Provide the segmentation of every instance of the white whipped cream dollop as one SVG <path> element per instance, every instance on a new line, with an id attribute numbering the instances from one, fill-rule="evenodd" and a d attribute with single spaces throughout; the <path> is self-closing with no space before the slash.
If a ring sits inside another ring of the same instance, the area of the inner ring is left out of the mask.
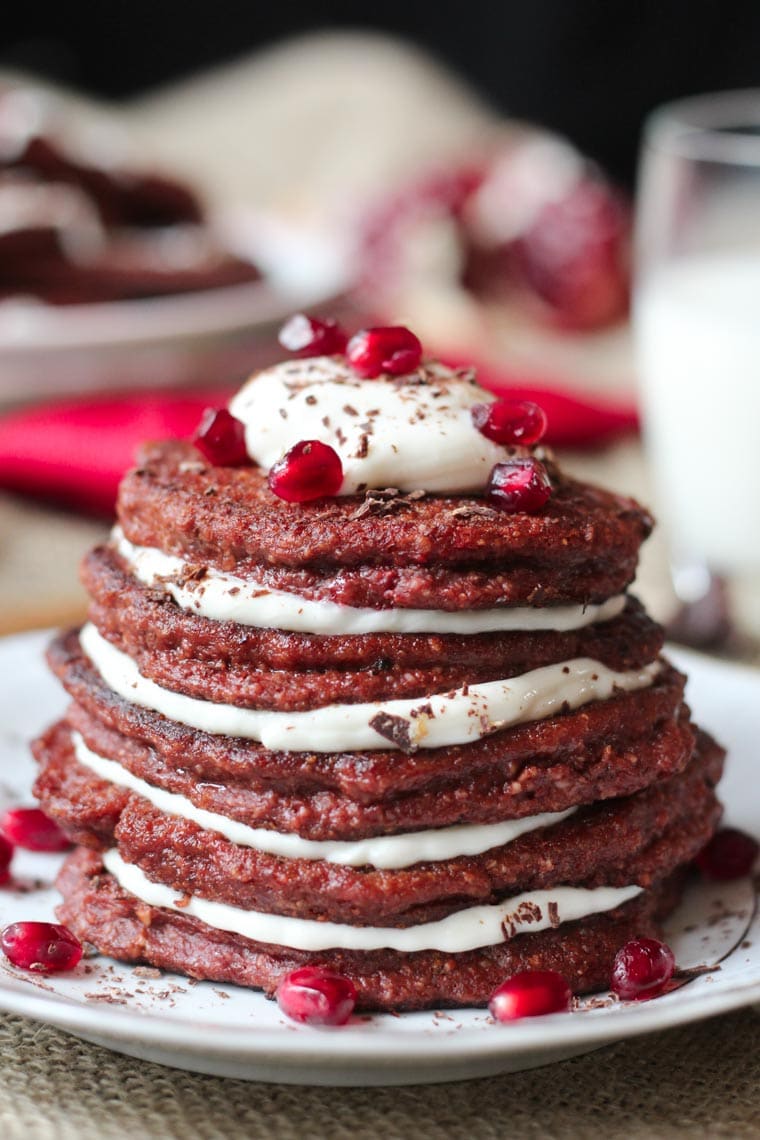
<path id="1" fill-rule="evenodd" d="M 367 488 L 394 487 L 404 491 L 462 493 L 482 490 L 492 466 L 506 458 L 507 450 L 484 437 L 471 422 L 471 406 L 496 398 L 478 385 L 469 373 L 453 371 L 437 363 L 422 364 L 411 375 L 363 380 L 339 357 L 319 357 L 282 363 L 254 375 L 233 398 L 229 406 L 233 415 L 245 424 L 246 447 L 250 458 L 266 471 L 300 440 L 317 439 L 331 446 L 340 456 L 345 476 L 339 494 L 350 495 Z M 528 455 L 527 448 L 510 448 L 510 454 Z"/>
<path id="2" fill-rule="evenodd" d="M 614 909 L 642 893 L 640 886 L 583 888 L 563 886 L 529 892 L 493 904 L 465 908 L 442 919 L 405 928 L 357 926 L 244 910 L 230 905 L 193 896 L 189 900 L 177 898 L 177 890 L 149 880 L 139 867 L 123 860 L 115 848 L 103 855 L 104 866 L 124 889 L 149 905 L 174 910 L 184 915 L 194 917 L 212 927 L 241 935 L 255 941 L 309 951 L 321 951 L 334 948 L 368 951 L 387 948 L 405 952 L 436 950 L 448 953 L 458 953 L 500 943 L 525 931 L 537 932 L 562 923 Z"/>

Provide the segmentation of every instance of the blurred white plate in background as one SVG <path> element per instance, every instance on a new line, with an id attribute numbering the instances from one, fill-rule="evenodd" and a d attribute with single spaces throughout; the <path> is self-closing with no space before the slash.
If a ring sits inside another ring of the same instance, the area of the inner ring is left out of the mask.
<path id="1" fill-rule="evenodd" d="M 276 328 L 297 309 L 323 309 L 339 299 L 350 283 L 347 259 L 332 237 L 249 213 L 224 216 L 219 223 L 238 249 L 248 252 L 263 273 L 261 281 L 172 296 L 77 305 L 55 306 L 23 299 L 0 303 L 0 405 L 97 390 L 238 382 L 255 367 L 277 358 Z"/>

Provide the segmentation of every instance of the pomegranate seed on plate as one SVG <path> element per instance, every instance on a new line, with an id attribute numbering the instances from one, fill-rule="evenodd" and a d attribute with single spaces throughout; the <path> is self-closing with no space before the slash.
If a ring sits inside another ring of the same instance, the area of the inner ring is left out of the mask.
<path id="1" fill-rule="evenodd" d="M 760 844 L 751 836 L 735 828 L 723 828 L 717 832 L 697 856 L 695 861 L 698 868 L 706 878 L 721 881 L 728 881 L 746 876 L 750 873 L 760 850 Z"/>
<path id="2" fill-rule="evenodd" d="M 287 350 L 303 358 L 322 355 L 331 355 L 343 353 L 346 349 L 347 335 L 337 322 L 331 319 L 322 320 L 300 313 L 291 317 L 281 329 L 278 335 L 279 343 Z"/>
<path id="3" fill-rule="evenodd" d="M 0 885 L 8 882 L 10 878 L 10 865 L 13 854 L 13 846 L 9 840 L 4 835 L 0 833 Z"/>
<path id="4" fill-rule="evenodd" d="M 81 959 L 83 951 L 81 943 L 66 927 L 48 922 L 22 921 L 7 926 L 0 937 L 0 943 L 5 954 L 12 964 L 20 968 L 42 973 L 62 971 L 74 968 Z"/>
<path id="5" fill-rule="evenodd" d="M 350 1018 L 356 1003 L 356 991 L 353 983 L 348 977 L 320 967 L 306 966 L 290 972 L 281 980 L 276 993 L 276 999 L 282 1011 L 293 1020 L 306 1024 L 332 1026 L 345 1024 Z"/>
<path id="6" fill-rule="evenodd" d="M 565 978 L 557 972 L 548 970 L 525 970 L 514 975 L 501 984 L 493 993 L 489 1001 L 489 1012 L 498 1021 L 511 1021 L 526 1017 L 536 1016 L 569 1010 L 572 998 L 572 992 Z"/>
<path id="7" fill-rule="evenodd" d="M 66 850 L 71 846 L 71 842 L 64 834 L 56 822 L 50 818 L 40 808 L 17 808 L 7 811 L 0 821 L 0 829 L 13 845 L 29 850 L 41 852 L 58 852 Z"/>
<path id="8" fill-rule="evenodd" d="M 271 491 L 280 498 L 288 502 L 299 503 L 337 494 L 343 480 L 343 472 L 340 458 L 333 448 L 317 440 L 305 440 L 296 444 L 286 452 L 284 456 L 273 465 L 269 472 L 268 481 Z"/>
<path id="9" fill-rule="evenodd" d="M 204 412 L 193 439 L 194 446 L 214 466 L 242 466 L 250 463 L 245 444 L 245 425 L 224 408 L 219 409 L 207 408 Z"/>
<path id="10" fill-rule="evenodd" d="M 627 942 L 618 952 L 614 961 L 610 989 L 622 1000 L 639 1000 L 659 995 L 675 971 L 675 960 L 672 950 L 665 943 L 649 938 L 638 938 Z"/>
<path id="11" fill-rule="evenodd" d="M 496 464 L 491 471 L 486 488 L 486 495 L 492 506 L 508 512 L 534 512 L 544 506 L 551 494 L 551 485 L 547 471 L 543 464 L 533 457 L 517 457 Z"/>
<path id="12" fill-rule="evenodd" d="M 398 376 L 411 372 L 419 365 L 422 355 L 422 347 L 420 341 L 408 328 L 401 326 L 390 326 L 365 329 L 360 331 L 352 337 L 348 344 L 346 352 L 347 358 L 354 371 L 364 378 L 375 378 L 384 373 Z"/>
<path id="13" fill-rule="evenodd" d="M 547 426 L 547 417 L 543 410 L 536 404 L 530 401 L 516 401 L 505 399 L 499 399 L 492 403 L 474 405 L 471 409 L 471 417 L 474 425 L 481 434 L 494 442 L 504 445 L 528 445 L 537 443 L 544 436 Z"/>

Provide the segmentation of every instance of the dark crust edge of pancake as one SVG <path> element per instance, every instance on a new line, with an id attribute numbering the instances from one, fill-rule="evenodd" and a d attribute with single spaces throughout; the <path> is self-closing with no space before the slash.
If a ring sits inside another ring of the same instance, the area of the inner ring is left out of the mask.
<path id="1" fill-rule="evenodd" d="M 656 657 L 662 646 L 664 630 L 650 618 L 637 598 L 628 596 L 620 615 L 573 630 L 514 630 L 463 634 L 441 633 L 382 633 L 325 635 L 250 626 L 228 620 L 211 619 L 179 606 L 164 588 L 143 586 L 129 571 L 110 547 L 100 546 L 87 553 L 82 564 L 82 581 L 91 599 L 90 618 L 105 637 L 130 652 L 137 649 L 169 652 L 181 659 L 189 658 L 198 663 L 216 664 L 221 657 L 227 665 L 268 670 L 286 670 L 300 673 L 325 670 L 356 671 L 422 668 L 441 665 L 483 667 L 484 660 L 503 671 L 512 659 L 545 662 L 583 655 L 574 648 L 584 641 L 599 639 L 617 668 L 636 667 Z"/>
<path id="2" fill-rule="evenodd" d="M 621 739 L 602 735 L 589 744 L 583 740 L 585 720 L 572 717 L 562 730 L 580 732 L 580 740 L 566 742 L 549 726 L 550 736 L 523 733 L 519 748 L 509 741 L 479 764 L 463 750 L 454 756 L 443 780 L 432 761 L 426 782 L 400 791 L 393 786 L 394 756 L 402 773 L 419 758 L 393 753 L 386 766 L 390 784 L 384 779 L 371 798 L 363 795 L 357 800 L 334 788 L 281 786 L 257 779 L 247 764 L 245 747 L 233 770 L 210 772 L 203 755 L 191 755 L 196 742 L 188 732 L 186 749 L 179 745 L 169 758 L 135 740 L 103 727 L 99 717 L 105 710 L 96 707 L 94 716 L 74 703 L 67 714 L 71 724 L 83 733 L 87 745 L 157 786 L 191 796 L 196 805 L 255 826 L 295 832 L 309 839 L 351 839 L 465 822 L 494 822 L 632 793 L 685 767 L 693 750 L 694 734 L 686 706 L 667 707 L 655 725 L 643 725 L 644 735 Z M 272 754 L 273 765 L 292 759 L 297 771 L 317 760 L 303 755 Z M 320 757 L 323 773 L 344 757 Z M 554 742 L 550 749 L 536 750 L 532 745 L 548 739 Z M 33 745 L 36 752 L 45 752 L 46 735 Z M 227 738 L 216 741 L 222 750 L 236 744 Z M 607 716 L 609 702 L 600 702 L 601 712 Z M 254 755 L 256 763 L 266 763 L 266 756 Z M 676 692 L 666 692 L 668 706 Z M 156 718 L 136 724 L 156 725 Z"/>
<path id="3" fill-rule="evenodd" d="M 634 795 L 591 805 L 549 828 L 530 833 L 478 855 L 459 857 L 392 870 L 346 867 L 315 860 L 280 857 L 237 845 L 218 833 L 161 811 L 138 794 L 103 781 L 68 755 L 49 752 L 34 789 L 45 811 L 54 817 L 75 842 L 100 850 L 116 846 L 127 862 L 137 864 L 150 879 L 165 884 L 180 895 L 190 894 L 240 907 L 303 918 L 360 925 L 405 926 L 438 919 L 466 906 L 494 903 L 501 895 L 550 888 L 557 883 L 586 887 L 625 885 L 632 881 L 646 887 L 666 876 L 676 865 L 691 860 L 710 839 L 722 813 L 713 791 L 722 773 L 723 750 L 702 732 L 693 759 L 683 773 Z"/>
<path id="4" fill-rule="evenodd" d="M 523 933 L 499 945 L 459 954 L 426 951 L 407 954 L 392 951 L 358 952 L 336 950 L 312 953 L 261 944 L 209 927 L 188 916 L 148 906 L 122 890 L 104 869 L 99 854 L 79 847 L 66 859 L 56 882 L 64 900 L 57 909 L 57 917 L 81 939 L 118 960 L 185 973 L 191 977 L 261 989 L 271 997 L 283 975 L 305 963 L 323 966 L 350 976 L 358 990 L 358 1009 L 396 1011 L 485 1005 L 494 989 L 509 976 L 523 969 L 552 969 L 564 974 L 574 993 L 586 993 L 607 987 L 615 954 L 632 937 L 660 937 L 660 922 L 678 905 L 685 879 L 684 869 L 615 910 L 537 933 Z"/>
<path id="5" fill-rule="evenodd" d="M 324 705 L 402 699 L 418 700 L 469 685 L 504 679 L 571 659 L 588 657 L 616 671 L 640 670 L 658 657 L 663 645 L 663 632 L 633 600 L 618 617 L 564 633 L 548 631 L 460 637 L 401 635 L 311 638 L 279 631 L 255 630 L 230 622 L 217 622 L 184 611 L 160 592 L 142 587 L 123 574 L 103 568 L 111 583 L 103 583 L 101 575 L 86 575 L 86 585 L 95 598 L 90 607 L 90 619 L 108 642 L 135 662 L 142 675 L 164 687 L 197 699 L 276 711 L 307 711 Z M 259 648 L 276 644 L 283 659 L 274 667 L 267 664 Z M 352 653 L 359 653 L 359 662 L 349 660 Z"/>
<path id="6" fill-rule="evenodd" d="M 410 504 L 408 510 L 361 515 L 362 496 L 339 497 L 302 504 L 285 503 L 269 491 L 265 473 L 256 467 L 209 467 L 190 444 L 178 440 L 146 445 L 138 457 L 138 467 L 128 472 L 121 483 L 117 513 L 130 541 L 226 566 L 254 564 L 320 568 L 369 564 L 392 566 L 491 563 L 504 559 L 540 557 L 552 559 L 561 550 L 563 564 L 603 553 L 612 563 L 633 555 L 652 529 L 652 517 L 635 501 L 563 476 L 545 508 L 533 514 L 496 512 L 455 515 L 454 511 L 485 505 L 482 497 L 426 495 Z"/>

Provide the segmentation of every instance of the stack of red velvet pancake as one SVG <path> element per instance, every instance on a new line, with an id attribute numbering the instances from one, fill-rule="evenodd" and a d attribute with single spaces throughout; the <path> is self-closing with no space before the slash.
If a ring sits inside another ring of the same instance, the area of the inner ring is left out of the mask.
<path id="1" fill-rule="evenodd" d="M 273 495 L 261 466 L 211 466 L 187 443 L 151 445 L 123 481 L 114 539 L 84 560 L 84 580 L 91 597 L 90 623 L 54 642 L 49 661 L 73 700 L 66 716 L 35 744 L 40 802 L 78 845 L 61 870 L 59 917 L 81 938 L 114 957 L 274 991 L 281 976 L 301 964 L 323 964 L 352 978 L 364 1008 L 405 1009 L 486 1003 L 492 990 L 519 968 L 558 969 L 577 993 L 607 986 L 613 955 L 632 936 L 651 936 L 676 904 L 688 864 L 711 836 L 721 812 L 714 793 L 724 753 L 690 722 L 682 676 L 660 656 L 662 632 L 627 591 L 652 520 L 636 503 L 566 478 L 550 464 L 552 496 L 539 511 L 504 513 L 480 493 L 403 491 L 389 486 L 294 504 Z"/>

